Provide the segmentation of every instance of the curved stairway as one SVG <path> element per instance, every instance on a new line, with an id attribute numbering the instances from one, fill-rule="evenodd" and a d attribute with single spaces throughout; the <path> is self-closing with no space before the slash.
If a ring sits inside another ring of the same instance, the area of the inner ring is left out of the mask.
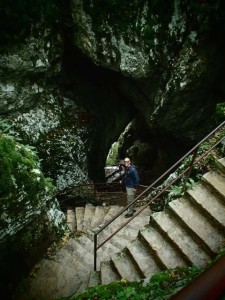
<path id="1" fill-rule="evenodd" d="M 170 202 L 166 211 L 151 214 L 150 210 L 146 209 L 115 236 L 98 250 L 98 272 L 93 272 L 93 232 L 97 230 L 123 207 L 117 206 L 106 207 L 86 205 L 86 207 L 77 207 L 75 211 L 70 211 L 68 215 L 69 226 L 71 230 L 81 232 L 76 238 L 69 238 L 63 242 L 61 246 L 51 258 L 41 260 L 29 280 L 29 289 L 21 299 L 55 299 L 82 291 L 88 287 L 100 284 L 106 284 L 123 278 L 133 282 L 144 278 L 148 279 L 155 273 L 163 269 L 194 265 L 199 266 L 205 266 L 209 260 L 215 256 L 224 244 L 225 238 L 225 159 L 219 159 L 220 171 L 213 171 L 206 173 L 197 185 L 186 193 L 184 197 Z M 120 226 L 126 220 L 122 214 L 114 223 L 109 226 L 99 238 L 99 242 Z"/>

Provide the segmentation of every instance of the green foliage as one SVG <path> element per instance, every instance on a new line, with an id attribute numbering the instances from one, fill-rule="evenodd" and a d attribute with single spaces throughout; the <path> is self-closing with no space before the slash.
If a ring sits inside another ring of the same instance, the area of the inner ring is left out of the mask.
<path id="1" fill-rule="evenodd" d="M 168 197 L 169 195 L 169 198 L 177 197 L 182 195 L 183 193 L 183 191 L 182 186 L 174 185 L 170 188 L 169 192 Z"/>
<path id="2" fill-rule="evenodd" d="M 225 118 L 225 102 L 221 103 L 217 103 L 216 108 L 216 119 L 219 121 L 223 121 Z"/>
<path id="3" fill-rule="evenodd" d="M 80 294 L 76 294 L 70 297 L 63 299 L 74 300 L 96 300 L 101 299 L 108 300 L 106 299 L 127 300 L 127 299 L 134 300 L 149 300 L 164 299 L 175 292 L 178 287 L 183 287 L 195 277 L 203 270 L 194 266 L 192 267 L 182 268 L 178 268 L 170 270 L 163 271 L 155 274 L 150 280 L 147 284 L 142 281 L 136 282 L 129 282 L 122 278 L 120 282 L 112 283 L 108 285 L 96 286 L 89 289 Z"/>
<path id="4" fill-rule="evenodd" d="M 113 165 L 117 163 L 118 161 L 118 149 L 119 143 L 117 142 L 115 142 L 111 147 L 110 151 L 107 158 L 106 165 Z"/>
<path id="5" fill-rule="evenodd" d="M 6 123 L 3 119 L 0 118 L 0 133 L 8 133 L 11 127 L 10 125 Z"/>
<path id="6" fill-rule="evenodd" d="M 49 194 L 49 196 L 54 193 L 55 189 L 52 184 L 50 180 L 45 178 L 43 174 L 40 170 L 39 160 L 35 153 L 27 147 L 17 143 L 15 140 L 10 137 L 0 133 L 0 178 L 1 176 L 0 185 L 0 195 L 1 205 L 7 205 L 7 208 L 10 204 L 10 201 L 14 202 L 17 199 L 23 197 L 24 202 L 26 198 L 29 202 L 45 195 Z M 18 202 L 16 206 L 20 206 Z"/>

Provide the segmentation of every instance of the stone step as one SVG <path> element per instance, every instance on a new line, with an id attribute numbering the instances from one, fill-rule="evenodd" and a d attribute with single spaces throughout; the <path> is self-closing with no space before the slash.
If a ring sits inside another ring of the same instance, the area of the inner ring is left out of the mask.
<path id="1" fill-rule="evenodd" d="M 85 236 L 82 236 L 75 240 L 72 239 L 71 244 L 72 242 L 72 248 L 73 246 L 76 250 L 76 259 L 79 263 L 78 262 L 79 267 L 81 263 L 81 272 L 84 272 L 86 268 L 88 272 L 94 269 L 94 244 L 90 239 Z M 107 243 L 97 250 L 97 270 L 101 269 L 100 268 L 100 264 L 105 261 L 109 261 L 111 257 L 111 254 L 120 252 L 122 248 L 120 249 L 110 243 Z"/>
<path id="2" fill-rule="evenodd" d="M 111 207 L 104 206 L 106 207 L 102 206 L 97 206 L 95 210 L 95 213 L 91 221 L 91 229 L 93 229 L 97 227 L 101 224 L 104 219 L 110 208 Z"/>
<path id="3" fill-rule="evenodd" d="M 95 213 L 95 206 L 94 206 L 90 204 L 86 204 L 84 212 L 83 223 L 82 231 L 84 231 L 84 232 L 88 229 L 90 228 L 91 222 L 93 217 Z"/>
<path id="4" fill-rule="evenodd" d="M 113 218 L 116 214 L 120 212 L 123 208 L 122 206 L 114 205 L 115 206 L 111 206 L 102 223 L 104 224 L 106 223 Z"/>
<path id="5" fill-rule="evenodd" d="M 82 231 L 83 229 L 83 224 L 84 212 L 85 208 L 83 207 L 76 207 L 75 211 L 76 213 L 77 231 Z"/>
<path id="6" fill-rule="evenodd" d="M 52 257 L 41 261 L 34 277 L 30 279 L 30 291 L 22 300 L 48 299 L 66 297 L 92 286 L 118 281 L 123 278 L 133 282 L 145 278 L 149 278 L 161 269 L 181 267 L 189 265 L 205 266 L 210 257 L 218 251 L 224 242 L 225 216 L 224 212 L 225 202 L 225 177 L 221 173 L 217 174 L 213 171 L 204 175 L 204 182 L 199 183 L 187 193 L 187 197 L 172 201 L 168 206 L 168 213 L 160 212 L 151 214 L 149 207 L 116 234 L 113 238 L 106 242 L 97 252 L 97 272 L 93 272 L 94 262 L 93 230 L 97 230 L 124 208 L 115 204 L 111 207 L 96 207 L 88 205 L 84 207 L 76 207 L 75 213 L 77 231 L 85 230 L 88 234 L 81 233 L 78 237 L 65 240 Z M 98 245 L 114 231 L 129 220 L 124 217 L 125 211 L 118 219 L 107 227 L 98 237 Z M 68 212 L 68 222 L 72 224 L 74 216 L 73 212 Z M 149 222 L 150 216 L 152 221 L 150 227 Z M 220 163 L 225 164 L 225 160 Z M 74 230 L 73 225 L 70 230 Z"/>
<path id="7" fill-rule="evenodd" d="M 123 236 L 127 239 L 131 240 L 135 239 L 138 234 L 139 230 L 146 225 L 149 224 L 149 217 L 138 217 L 134 220 L 133 220 L 129 223 L 126 226 L 116 233 L 117 236 Z M 104 230 L 100 233 L 99 234 L 99 240 L 102 241 L 108 237 L 112 234 L 124 224 L 124 223 L 128 220 L 122 217 L 123 218 L 118 218 L 116 221 L 111 224 Z"/>
<path id="8" fill-rule="evenodd" d="M 129 254 L 125 249 L 124 251 L 112 255 L 111 258 L 112 261 L 115 267 L 121 278 L 125 279 L 129 281 L 139 281 L 143 276 L 139 270 L 135 266 L 129 255 Z"/>
<path id="9" fill-rule="evenodd" d="M 188 261 L 190 265 L 194 265 L 202 267 L 206 265 L 210 258 L 200 247 L 184 229 L 177 223 L 175 219 L 171 217 L 168 213 L 164 212 L 159 212 L 152 215 L 152 219 L 157 225 L 160 230 L 166 235 L 167 235 L 172 242 L 177 247 L 184 258 Z"/>
<path id="10" fill-rule="evenodd" d="M 147 243 L 150 249 L 151 253 L 153 253 L 157 260 L 157 261 L 162 269 L 168 268 L 168 269 L 172 268 L 181 267 L 187 266 L 187 263 L 185 261 L 174 247 L 156 230 L 150 226 L 146 226 L 145 228 L 140 231 L 140 235 Z"/>
<path id="11" fill-rule="evenodd" d="M 129 245 L 131 240 L 128 238 L 127 237 L 127 236 L 116 234 L 116 235 L 111 238 L 108 242 L 115 246 L 115 247 L 120 249 L 120 251 L 124 249 L 127 245 Z"/>
<path id="12" fill-rule="evenodd" d="M 127 224 L 127 226 L 122 229 L 114 236 L 108 241 L 107 240 L 106 244 L 110 243 L 116 247 L 117 248 L 121 250 L 127 246 L 129 245 L 130 241 L 134 240 L 138 235 L 139 230 L 145 226 L 143 225 L 149 224 L 149 217 L 137 217 L 134 221 L 133 219 L 134 222 L 131 221 L 131 223 Z M 118 217 L 118 219 L 115 223 L 109 225 L 108 228 L 99 234 L 98 243 L 99 244 L 101 243 L 108 238 L 111 234 L 115 232 L 115 231 L 121 224 L 121 222 Z M 127 220 L 122 218 L 123 222 Z"/>
<path id="13" fill-rule="evenodd" d="M 222 159 L 217 160 L 217 163 L 220 170 L 224 175 L 225 173 L 225 158 L 220 158 Z"/>
<path id="14" fill-rule="evenodd" d="M 128 223 L 124 228 L 119 231 L 120 234 L 123 234 L 124 231 L 126 235 L 128 231 L 128 229 L 131 230 L 131 234 L 133 234 L 134 230 L 136 233 L 132 236 L 136 237 L 137 233 L 138 233 L 139 229 L 148 224 L 149 224 L 150 217 L 150 213 L 151 213 L 149 208 L 148 208 L 143 211 L 135 218 Z M 122 213 L 113 223 L 108 225 L 104 230 L 104 233 L 101 234 L 102 235 L 104 234 L 104 237 L 111 234 L 121 227 L 124 224 L 128 221 L 129 221 L 129 219 L 125 217 L 126 212 Z M 105 233 L 106 231 L 107 233 L 106 235 Z"/>
<path id="15" fill-rule="evenodd" d="M 98 251 L 98 260 L 101 254 L 100 251 L 101 249 L 102 251 L 105 255 L 106 259 L 104 260 L 110 260 L 112 254 L 117 253 L 119 253 L 121 250 L 122 249 L 115 246 L 115 245 L 110 242 L 106 242 Z"/>
<path id="16" fill-rule="evenodd" d="M 160 271 L 160 269 L 155 260 L 153 256 L 150 252 L 149 250 L 140 238 L 138 237 L 129 244 L 127 248 L 131 255 L 138 265 L 144 277 L 148 277 L 149 278 L 156 273 Z"/>
<path id="17" fill-rule="evenodd" d="M 67 209 L 66 217 L 67 221 L 67 225 L 71 231 L 71 232 L 75 232 L 77 228 L 76 227 L 76 220 L 75 213 L 74 209 Z"/>
<path id="18" fill-rule="evenodd" d="M 104 285 L 108 284 L 112 282 L 116 282 L 120 280 L 121 278 L 117 272 L 116 272 L 112 263 L 113 262 L 104 262 L 100 264 L 102 265 L 101 266 L 100 271 L 101 284 Z"/>
<path id="19" fill-rule="evenodd" d="M 119 212 L 121 211 L 123 207 L 114 205 L 114 206 L 109 207 L 109 209 L 107 213 L 106 213 L 104 217 L 98 225 L 92 229 L 93 232 L 97 232 L 100 229 L 110 220 Z M 113 223 L 115 223 L 115 224 L 120 222 L 117 218 Z M 120 216 L 119 218 L 121 218 Z"/>
<path id="20" fill-rule="evenodd" d="M 35 275 L 32 279 L 32 285 L 29 285 L 29 290 L 21 299 L 25 300 L 46 299 L 56 299 L 69 296 L 77 291 L 83 283 L 83 280 L 74 268 L 68 267 L 56 262 L 44 259 L 39 263 L 38 269 L 35 270 Z"/>
<path id="21" fill-rule="evenodd" d="M 197 184 L 195 187 L 188 191 L 188 195 L 190 195 L 193 202 L 195 204 L 208 215 L 208 218 L 212 219 L 215 226 L 218 226 L 219 229 L 224 230 L 225 228 L 225 203 L 219 200 L 218 195 L 216 195 L 202 183 Z"/>
<path id="22" fill-rule="evenodd" d="M 70 240 L 70 245 L 75 249 L 76 253 L 76 257 L 81 261 L 85 262 L 84 265 L 83 272 L 88 272 L 92 270 L 93 270 L 94 261 L 93 256 L 93 242 L 85 235 L 83 235 L 78 238 Z"/>
<path id="23" fill-rule="evenodd" d="M 79 252 L 77 250 L 77 245 L 78 244 L 74 243 L 73 239 L 69 239 L 52 257 L 51 259 L 58 263 L 59 263 L 65 266 L 69 266 L 79 271 L 85 268 L 89 268 L 89 264 L 88 266 L 85 261 L 81 261 Z"/>
<path id="24" fill-rule="evenodd" d="M 100 285 L 101 281 L 100 280 L 100 273 L 98 272 L 92 271 L 89 278 L 88 286 L 89 288 L 95 286 Z"/>
<path id="25" fill-rule="evenodd" d="M 207 218 L 198 212 L 190 202 L 187 198 L 180 198 L 169 203 L 169 209 L 178 217 L 180 222 L 184 222 L 188 228 L 200 238 L 202 243 L 203 244 L 207 245 L 210 250 L 215 254 L 218 252 L 219 248 L 222 244 L 224 237 L 208 222 Z"/>
<path id="26" fill-rule="evenodd" d="M 216 190 L 223 198 L 223 201 L 225 201 L 225 183 L 224 185 L 225 180 L 225 176 L 223 176 L 223 175 L 213 171 L 209 172 L 204 175 L 203 176 L 204 180 L 211 186 L 212 190 Z"/>

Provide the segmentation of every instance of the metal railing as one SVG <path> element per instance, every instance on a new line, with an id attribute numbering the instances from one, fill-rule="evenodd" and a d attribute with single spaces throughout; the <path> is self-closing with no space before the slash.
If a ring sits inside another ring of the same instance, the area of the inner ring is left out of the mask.
<path id="1" fill-rule="evenodd" d="M 202 144 L 208 140 L 218 131 L 225 125 L 225 121 L 224 121 L 197 144 L 180 159 L 173 165 L 164 173 L 133 200 L 130 204 L 125 207 L 110 220 L 97 231 L 94 235 L 94 270 L 97 271 L 97 250 L 99 249 L 117 233 L 144 210 L 153 202 L 155 201 L 166 192 L 167 192 L 169 188 L 186 174 L 185 180 L 184 181 L 183 186 L 185 189 L 185 184 L 188 180 L 192 170 L 193 166 L 201 161 L 205 157 L 225 139 L 225 137 L 219 138 L 210 148 L 197 158 L 199 148 Z M 122 214 L 132 205 L 137 202 L 140 198 L 144 196 L 145 194 L 148 199 L 150 195 L 150 199 L 151 200 L 147 199 L 146 204 L 140 208 L 137 212 L 122 225 L 110 235 L 103 241 L 98 245 L 98 235 L 107 227 L 113 222 Z M 191 160 L 188 166 L 183 170 L 180 173 L 176 178 L 171 180 L 166 186 L 161 188 L 157 193 L 155 187 L 167 176 L 173 171 L 178 170 L 180 165 L 184 163 L 185 159 L 189 157 L 191 154 L 192 156 Z M 154 196 L 151 196 L 150 191 L 154 190 Z"/>
<path id="2" fill-rule="evenodd" d="M 110 183 L 88 183 L 75 185 L 71 185 L 62 190 L 57 192 L 56 196 L 60 204 L 62 211 L 69 207 L 80 205 L 85 205 L 87 202 L 100 205 L 104 203 L 109 204 L 126 203 L 126 195 L 125 188 L 118 182 L 114 182 Z M 144 190 L 147 186 L 140 185 L 140 190 Z"/>

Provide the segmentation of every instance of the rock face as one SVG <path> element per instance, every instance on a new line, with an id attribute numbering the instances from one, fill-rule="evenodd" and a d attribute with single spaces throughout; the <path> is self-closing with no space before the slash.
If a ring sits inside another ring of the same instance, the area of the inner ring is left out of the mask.
<path id="1" fill-rule="evenodd" d="M 1 76 L 0 85 L 0 108 L 1 112 L 4 116 L 5 121 L 12 126 L 14 133 L 22 139 L 23 143 L 35 146 L 39 155 L 43 160 L 43 170 L 45 174 L 53 179 L 58 189 L 62 189 L 72 183 L 88 182 L 87 159 L 87 154 L 89 150 L 89 146 L 88 142 L 90 122 L 85 111 L 76 106 L 75 96 L 66 97 L 55 84 L 55 76 L 61 71 L 63 45 L 62 38 L 47 27 L 41 23 L 35 26 L 30 36 L 23 39 L 19 43 L 7 45 L 2 51 L 0 58 L 0 72 Z M 35 36 L 35 30 L 39 31 Z M 50 85 L 49 81 L 54 81 Z"/>
<path id="2" fill-rule="evenodd" d="M 164 150 L 168 140 L 176 140 L 188 147 L 198 140 L 215 126 L 215 110 L 217 102 L 224 102 L 224 84 L 220 74 L 224 66 L 224 50 L 219 37 L 224 33 L 223 10 L 223 1 L 211 1 L 185 2 L 177 0 L 172 2 L 158 1 L 95 1 L 71 1 L 71 6 L 65 1 L 62 5 L 53 0 L 45 4 L 40 1 L 24 10 L 17 4 L 12 8 L 9 3 L 4 9 L 5 17 L 1 19 L 2 37 L 6 43 L 0 50 L 0 103 L 1 113 L 19 134 L 24 142 L 35 145 L 43 162 L 44 172 L 53 178 L 58 188 L 62 189 L 72 182 L 76 183 L 103 178 L 103 169 L 109 149 L 130 122 L 134 122 L 139 128 L 134 140 L 136 146 L 132 149 L 124 148 L 120 155 L 127 151 L 132 154 L 137 145 L 143 145 L 147 152 L 160 153 Z M 157 143 L 151 138 L 156 135 L 165 137 L 166 142 L 153 149 Z M 141 138 L 139 133 L 144 131 L 149 138 Z M 15 13 L 21 15 L 20 19 L 12 20 Z M 8 22 L 12 25 L 8 30 L 4 27 Z M 137 163 L 143 163 L 143 159 L 137 157 Z M 32 26 L 27 20 L 34 17 Z M 37 10 L 39 4 L 42 10 Z M 55 150 L 60 148 L 60 154 Z"/>
<path id="3" fill-rule="evenodd" d="M 66 1 L 51 0 L 47 1 L 38 0 L 34 2 L 22 1 L 5 3 L 0 12 L 0 33 L 2 42 L 0 48 L 0 117 L 11 126 L 11 133 L 21 140 L 21 144 L 34 146 L 41 160 L 44 174 L 50 176 L 59 191 L 72 183 L 80 184 L 91 180 L 100 181 L 104 176 L 104 166 L 110 147 L 114 142 L 119 141 L 118 150 L 120 158 L 130 155 L 135 159 L 135 164 L 142 164 L 151 169 L 154 174 L 158 175 L 179 156 L 185 149 L 205 135 L 217 122 L 215 116 L 216 104 L 225 102 L 225 84 L 221 75 L 225 65 L 224 50 L 221 40 L 225 30 L 224 1 L 183 1 L 179 0 L 169 1 L 158 0 L 154 1 L 101 0 L 89 1 L 78 0 Z M 15 178 L 8 176 L 12 186 L 4 185 L 6 195 L 0 196 L 9 200 L 1 202 L 2 238 L 12 240 L 12 243 L 6 243 L 2 252 L 8 253 L 8 245 L 16 246 L 18 256 L 32 242 L 32 250 L 36 247 L 33 243 L 33 232 L 45 240 L 45 229 L 49 228 L 51 213 L 58 211 L 56 202 L 51 202 L 46 190 L 41 194 L 34 188 L 36 198 L 25 197 L 23 184 L 15 191 Z M 37 165 L 32 163 L 27 176 L 30 184 L 47 184 Z M 27 150 L 23 150 L 26 154 L 23 160 L 27 161 Z M 37 253 L 42 248 L 41 243 L 37 247 Z M 59 220 L 56 213 L 52 220 Z M 15 153 L 19 151 L 14 143 Z M 39 224 L 36 232 L 37 219 Z M 31 236 L 26 234 L 32 232 Z"/>
<path id="4" fill-rule="evenodd" d="M 215 35 L 216 31 L 218 36 L 224 32 L 224 25 L 222 9 L 222 1 L 181 1 L 177 0 L 168 2 L 162 1 L 100 1 L 80 1 L 72 1 L 72 12 L 74 27 L 74 43 L 98 65 L 119 72 L 133 80 L 124 80 L 120 83 L 120 87 L 144 118 L 149 128 L 156 129 L 190 143 L 199 139 L 214 125 L 215 106 L 218 101 L 224 102 L 224 85 L 219 75 L 224 66 L 223 48 Z"/>
<path id="5" fill-rule="evenodd" d="M 87 154 L 89 147 L 87 140 L 89 133 L 88 128 L 85 123 L 86 121 L 86 113 L 77 107 L 77 106 L 70 98 L 64 97 L 55 91 L 51 90 L 45 90 L 45 94 L 40 96 L 38 105 L 25 111 L 11 114 L 7 119 L 8 123 L 12 124 L 14 129 L 18 135 L 23 137 L 23 142 L 28 143 L 36 147 L 40 156 L 44 160 L 43 164 L 45 174 L 51 177 L 54 181 L 59 190 L 75 182 L 88 182 L 87 163 Z"/>
<path id="6" fill-rule="evenodd" d="M 0 264 L 1 292 L 10 292 L 6 290 L 15 286 L 14 285 L 29 268 L 40 256 L 45 251 L 47 246 L 63 234 L 67 228 L 64 215 L 60 210 L 59 204 L 55 198 L 55 194 L 56 190 L 49 178 L 45 178 L 40 168 L 40 162 L 37 156 L 30 148 L 19 143 L 12 138 L 4 134 L 0 134 L 0 162 L 1 160 L 0 175 L 1 179 L 0 186 L 0 204 L 1 208 L 0 225 L 0 252 L 1 260 Z"/>

